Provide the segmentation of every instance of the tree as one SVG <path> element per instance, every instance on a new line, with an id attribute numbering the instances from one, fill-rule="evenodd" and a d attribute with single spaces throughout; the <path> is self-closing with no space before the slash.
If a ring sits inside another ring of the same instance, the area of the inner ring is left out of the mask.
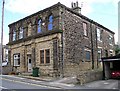
<path id="1" fill-rule="evenodd" d="M 117 44 L 115 47 L 115 55 L 119 54 L 120 52 L 120 48 Z"/>

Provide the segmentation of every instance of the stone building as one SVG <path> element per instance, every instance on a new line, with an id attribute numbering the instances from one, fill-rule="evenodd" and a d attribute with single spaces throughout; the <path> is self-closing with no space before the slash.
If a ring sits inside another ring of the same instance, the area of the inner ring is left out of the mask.
<path id="1" fill-rule="evenodd" d="M 64 5 L 60 3 L 58 3 L 50 7 L 33 14 L 17 21 L 11 24 L 9 24 L 9 42 L 8 44 L 10 49 L 9 52 L 10 56 L 9 57 L 11 65 L 12 66 L 14 71 L 25 72 L 32 72 L 32 68 L 35 67 L 39 67 L 40 73 L 41 75 L 60 76 L 77 76 L 82 72 L 88 72 L 93 71 L 99 69 L 100 65 L 99 58 L 107 56 L 114 55 L 114 32 L 113 32 L 107 28 L 96 22 L 86 17 L 80 13 L 81 8 L 79 7 L 78 6 L 78 2 L 74 3 L 72 3 L 72 8 L 69 8 Z"/>

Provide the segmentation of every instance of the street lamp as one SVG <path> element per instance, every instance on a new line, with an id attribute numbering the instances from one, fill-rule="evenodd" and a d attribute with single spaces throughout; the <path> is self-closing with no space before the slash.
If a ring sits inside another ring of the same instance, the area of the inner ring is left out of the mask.
<path id="1" fill-rule="evenodd" d="M 3 31 L 4 19 L 4 8 L 5 0 L 3 0 L 2 7 L 2 18 L 1 31 L 1 37 L 0 50 L 0 74 L 2 74 L 2 65 L 3 53 Z"/>

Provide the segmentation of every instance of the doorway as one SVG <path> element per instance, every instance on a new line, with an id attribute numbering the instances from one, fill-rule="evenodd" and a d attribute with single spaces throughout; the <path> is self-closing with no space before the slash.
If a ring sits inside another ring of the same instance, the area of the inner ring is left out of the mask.
<path id="1" fill-rule="evenodd" d="M 32 64 L 31 55 L 27 55 L 28 65 L 28 72 L 32 72 Z"/>

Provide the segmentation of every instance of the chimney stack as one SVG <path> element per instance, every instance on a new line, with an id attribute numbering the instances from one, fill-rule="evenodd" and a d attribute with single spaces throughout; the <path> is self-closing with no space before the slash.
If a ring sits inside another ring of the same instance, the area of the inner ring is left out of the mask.
<path id="1" fill-rule="evenodd" d="M 80 8 L 77 0 L 76 3 L 73 3 L 72 1 L 71 6 L 72 10 L 73 10 L 78 13 L 81 13 L 81 8 Z"/>

